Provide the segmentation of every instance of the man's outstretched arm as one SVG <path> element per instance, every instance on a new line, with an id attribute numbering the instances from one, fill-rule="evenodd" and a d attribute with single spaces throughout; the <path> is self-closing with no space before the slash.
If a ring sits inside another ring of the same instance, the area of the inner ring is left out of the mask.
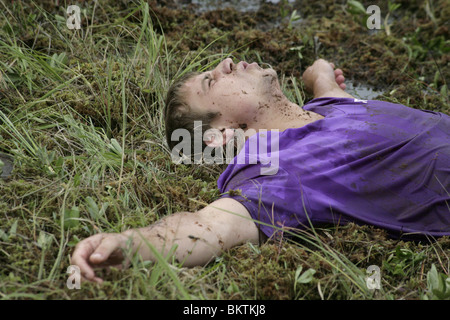
<path id="1" fill-rule="evenodd" d="M 122 233 L 103 233 L 92 236 L 78 243 L 72 256 L 71 263 L 78 266 L 84 279 L 102 283 L 102 279 L 96 276 L 94 269 L 98 267 L 119 266 L 124 262 L 123 252 L 129 246 L 132 253 L 137 253 L 145 260 L 156 261 L 155 256 L 147 243 L 164 256 L 168 254 L 174 245 L 178 246 L 173 256 L 185 266 L 205 265 L 224 250 L 248 242 L 258 243 L 258 229 L 255 223 L 251 218 L 246 208 L 236 200 L 229 198 L 221 198 L 195 213 L 181 212 L 165 217 L 149 227 L 128 230 Z"/>

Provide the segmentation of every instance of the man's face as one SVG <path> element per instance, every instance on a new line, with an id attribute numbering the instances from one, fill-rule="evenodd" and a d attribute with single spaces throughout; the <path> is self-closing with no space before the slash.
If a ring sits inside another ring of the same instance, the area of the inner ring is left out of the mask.
<path id="1" fill-rule="evenodd" d="M 281 95 L 281 91 L 276 72 L 272 69 L 263 69 L 256 63 L 249 64 L 243 61 L 235 65 L 229 57 L 218 65 L 215 69 L 201 74 L 189 80 L 185 85 L 187 92 L 187 102 L 194 110 L 204 112 L 208 111 L 215 112 L 220 112 L 220 118 L 210 125 L 214 126 L 216 125 L 236 127 L 242 124 L 253 123 L 258 118 L 258 114 L 262 113 L 268 106 L 274 98 Z"/>

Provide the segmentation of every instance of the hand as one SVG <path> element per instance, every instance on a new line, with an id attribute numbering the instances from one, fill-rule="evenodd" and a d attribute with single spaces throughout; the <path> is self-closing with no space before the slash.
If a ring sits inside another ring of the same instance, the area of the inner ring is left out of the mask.
<path id="1" fill-rule="evenodd" d="M 102 283 L 103 279 L 95 276 L 94 267 L 104 268 L 111 267 L 121 268 L 123 264 L 128 262 L 125 258 L 123 252 L 127 247 L 127 243 L 129 238 L 122 234 L 118 233 L 101 233 L 83 240 L 77 244 L 71 259 L 71 264 L 76 265 L 80 268 L 82 279 L 93 282 Z"/>
<path id="2" fill-rule="evenodd" d="M 322 86 L 336 83 L 340 89 L 345 90 L 346 88 L 345 79 L 343 75 L 343 70 L 339 69 L 334 70 L 335 65 L 323 59 L 319 59 L 314 62 L 312 66 L 308 67 L 303 74 L 303 79 L 306 89 L 314 93 L 314 86 Z"/>

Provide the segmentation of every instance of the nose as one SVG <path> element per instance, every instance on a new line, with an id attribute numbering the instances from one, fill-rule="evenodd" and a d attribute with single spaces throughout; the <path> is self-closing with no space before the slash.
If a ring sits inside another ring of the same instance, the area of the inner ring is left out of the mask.
<path id="1" fill-rule="evenodd" d="M 221 73 L 225 74 L 229 74 L 232 72 L 233 66 L 233 62 L 231 58 L 227 58 L 221 62 L 217 67 L 216 70 L 220 72 Z"/>

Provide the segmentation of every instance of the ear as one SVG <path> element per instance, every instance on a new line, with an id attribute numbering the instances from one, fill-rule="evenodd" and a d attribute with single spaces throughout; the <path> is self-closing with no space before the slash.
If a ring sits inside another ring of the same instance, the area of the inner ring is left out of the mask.
<path id="1" fill-rule="evenodd" d="M 232 128 L 224 128 L 221 130 L 213 128 L 209 129 L 204 133 L 203 140 L 207 146 L 214 148 L 219 147 L 225 145 L 233 138 L 235 134 L 235 130 Z"/>

